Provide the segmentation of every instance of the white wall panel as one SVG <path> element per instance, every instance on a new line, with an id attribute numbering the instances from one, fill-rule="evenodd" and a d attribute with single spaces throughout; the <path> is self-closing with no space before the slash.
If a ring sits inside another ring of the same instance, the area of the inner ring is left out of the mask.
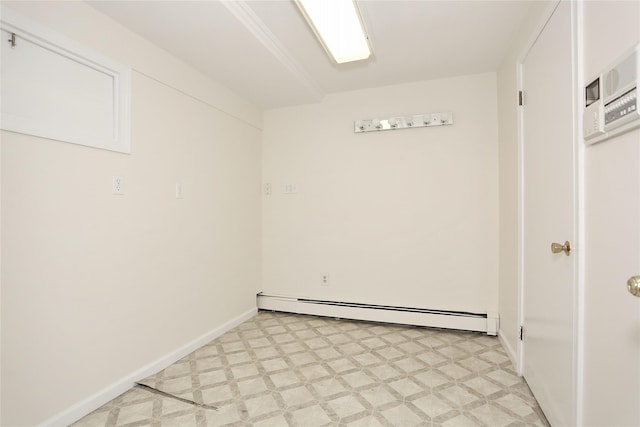
<path id="1" fill-rule="evenodd" d="M 56 140 L 127 153 L 130 153 L 130 68 L 116 62 L 72 41 L 49 29 L 5 8 L 2 15 L 2 39 L 11 41 L 0 44 L 2 81 L 2 129 Z"/>
<path id="2" fill-rule="evenodd" d="M 273 194 L 263 197 L 263 291 L 276 294 L 343 301 L 478 312 L 497 311 L 498 191 L 496 83 L 494 72 L 329 95 L 322 103 L 266 111 L 263 138 L 263 181 L 272 184 Z M 454 124 L 450 126 L 354 134 L 353 124 L 358 119 L 423 113 L 453 111 Z M 297 183 L 298 193 L 283 195 L 282 186 L 286 183 Z M 321 275 L 324 271 L 330 273 L 330 286 L 321 286 Z"/>

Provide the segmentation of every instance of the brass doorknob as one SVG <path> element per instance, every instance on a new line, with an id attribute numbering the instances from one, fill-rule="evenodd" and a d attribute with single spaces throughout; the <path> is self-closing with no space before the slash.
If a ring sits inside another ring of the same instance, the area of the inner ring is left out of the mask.
<path id="1" fill-rule="evenodd" d="M 563 245 L 559 243 L 552 243 L 551 245 L 551 249 L 552 253 L 556 254 L 557 253 L 563 252 L 566 254 L 565 255 L 569 256 L 571 249 L 570 243 L 571 242 L 567 241 Z"/>
<path id="2" fill-rule="evenodd" d="M 640 297 L 640 276 L 632 276 L 627 282 L 627 288 L 629 292 L 633 295 L 637 297 Z"/>

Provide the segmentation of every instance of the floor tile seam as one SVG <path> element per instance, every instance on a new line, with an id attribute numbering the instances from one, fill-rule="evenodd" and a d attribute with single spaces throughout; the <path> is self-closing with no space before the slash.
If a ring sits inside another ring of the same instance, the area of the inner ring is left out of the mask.
<path id="1" fill-rule="evenodd" d="M 535 412 L 533 408 L 529 408 L 532 410 L 529 414 L 525 415 L 524 416 L 519 414 L 502 404 L 496 400 L 492 400 L 490 404 L 497 407 L 508 415 L 520 421 L 526 422 L 525 418 L 526 418 L 532 415 L 535 415 L 537 420 L 539 418 L 537 414 Z"/>
<path id="2" fill-rule="evenodd" d="M 405 401 L 404 404 L 407 407 L 416 415 L 422 418 L 426 417 L 429 421 L 429 423 L 433 421 L 432 417 L 427 414 L 414 404 L 413 401 Z"/>
<path id="3" fill-rule="evenodd" d="M 480 392 L 479 392 L 468 385 L 467 386 L 466 382 L 479 377 L 477 375 L 473 376 L 468 376 L 462 377 L 453 381 L 452 382 L 457 386 L 468 392 L 477 396 L 478 397 L 485 397 L 485 395 Z M 500 391 L 502 391 L 505 389 L 502 387 L 500 387 Z"/>
<path id="4" fill-rule="evenodd" d="M 285 403 L 286 408 L 285 410 L 292 413 L 308 408 L 310 408 L 318 405 L 321 403 L 329 404 L 330 400 L 328 401 L 321 397 L 322 398 L 316 398 L 312 400 L 293 405 L 289 405 Z M 348 396 L 348 394 L 344 394 L 343 396 L 336 397 L 331 400 L 335 400 L 342 397 Z M 341 394 L 343 393 L 338 393 Z"/>
<path id="5" fill-rule="evenodd" d="M 438 415 L 434 417 L 432 417 L 432 423 L 435 423 L 440 424 L 452 419 L 456 418 L 457 416 L 464 415 L 464 411 L 457 409 L 452 408 L 448 411 Z"/>
<path id="6" fill-rule="evenodd" d="M 524 405 L 528 408 L 532 410 L 533 410 L 538 407 L 538 405 L 528 400 L 523 398 L 517 394 L 510 391 L 508 391 L 505 395 L 496 399 L 496 401 L 501 400 L 505 401 L 504 400 L 509 397 L 514 397 L 518 399 L 517 403 Z M 507 407 L 507 403 L 499 403 L 503 406 Z"/>
<path id="7" fill-rule="evenodd" d="M 496 380 L 489 376 L 490 373 L 494 373 L 498 370 L 493 370 L 487 373 L 479 373 L 479 376 L 491 383 L 501 388 L 509 390 L 512 387 L 518 385 L 517 383 L 512 385 L 507 385 Z"/>
<path id="8" fill-rule="evenodd" d="M 119 427 L 138 427 L 147 426 L 148 424 L 148 422 L 146 418 L 145 420 L 141 420 L 132 422 L 131 423 L 116 425 Z"/>
<path id="9" fill-rule="evenodd" d="M 318 405 L 322 408 L 326 415 L 328 415 L 331 421 L 335 423 L 339 420 L 339 416 L 335 411 L 329 404 L 328 402 L 324 400 L 320 400 L 319 402 L 318 400 Z"/>
<path id="10" fill-rule="evenodd" d="M 479 420 L 474 416 L 468 412 L 463 410 L 456 410 L 457 413 L 450 416 L 446 418 L 441 418 L 441 421 L 434 421 L 440 423 L 442 423 L 441 424 L 453 419 L 457 418 L 459 416 L 463 416 L 473 421 L 475 426 L 480 427 L 496 427 L 494 426 L 488 426 Z M 443 414 L 442 416 L 447 415 L 449 414 L 447 412 L 447 414 Z M 437 417 L 435 419 L 439 418 L 441 417 Z M 471 416 L 471 418 L 468 417 Z"/>
<path id="11" fill-rule="evenodd" d="M 479 400 L 473 401 L 463 405 L 457 405 L 457 409 L 467 413 L 470 413 L 479 408 L 486 406 L 492 407 L 496 409 L 513 420 L 513 421 L 526 422 L 525 418 L 528 417 L 535 416 L 538 420 L 539 418 L 538 414 L 532 408 L 532 412 L 525 416 L 521 416 L 505 407 L 494 400 L 488 398 L 484 398 Z M 451 402 L 446 396 L 442 396 L 445 400 Z"/>
<path id="12" fill-rule="evenodd" d="M 366 409 L 368 410 L 357 412 L 356 413 L 343 417 L 341 417 L 340 422 L 341 425 L 345 419 L 344 423 L 351 423 L 357 420 L 351 419 L 359 414 L 359 418 L 362 418 L 361 412 L 364 412 L 364 417 L 372 417 L 374 412 L 375 412 L 375 409 Z"/>
<path id="13" fill-rule="evenodd" d="M 387 427 L 397 427 L 392 424 L 382 413 L 378 411 L 373 411 L 372 415 L 379 423 Z"/>
<path id="14" fill-rule="evenodd" d="M 115 426 L 119 415 L 120 409 L 120 407 L 117 407 L 112 409 L 107 416 L 107 419 L 105 423 L 106 426 Z"/>
<path id="15" fill-rule="evenodd" d="M 467 411 L 467 415 L 469 415 L 473 418 L 478 420 L 479 421 L 479 425 L 484 426 L 490 427 L 494 427 L 493 425 L 485 423 L 476 415 L 475 415 L 473 411 L 482 407 L 486 405 L 482 405 L 471 410 Z M 521 421 L 520 417 L 511 420 L 515 422 L 520 421 Z M 507 414 L 505 414 L 509 416 L 511 415 Z"/>
<path id="16" fill-rule="evenodd" d="M 381 382 L 379 383 L 380 387 L 396 398 L 396 400 L 400 401 L 404 401 L 405 396 L 392 385 L 393 384 L 398 382 L 401 381 L 407 378 L 401 378 L 401 379 L 391 382 Z"/>
<path id="17" fill-rule="evenodd" d="M 296 406 L 289 408 L 286 410 L 281 412 L 286 420 L 292 425 L 298 425 L 293 420 L 295 412 L 301 411 L 305 409 L 311 408 L 315 406 L 319 406 L 329 417 L 331 420 L 331 415 L 327 413 L 326 408 L 321 405 L 319 401 L 313 401 L 308 404 L 300 407 Z M 331 408 L 329 408 L 333 414 L 334 418 L 339 418 Z"/>
<path id="18" fill-rule="evenodd" d="M 459 403 L 460 402 L 454 400 L 446 394 L 441 391 L 435 391 L 437 392 L 431 394 L 438 398 L 442 401 L 447 404 L 451 407 L 460 409 L 470 404 L 478 401 L 478 399 L 475 399 L 465 404 Z M 450 388 L 448 388 L 444 390 L 448 390 Z"/>
<path id="19" fill-rule="evenodd" d="M 363 396 L 362 391 L 366 391 L 366 390 L 362 390 L 356 393 L 352 393 L 351 396 L 355 398 L 362 407 L 372 412 L 374 410 L 375 410 L 376 405 L 375 405 L 370 402 Z M 371 390 L 372 389 L 367 389 L 367 390 Z"/>

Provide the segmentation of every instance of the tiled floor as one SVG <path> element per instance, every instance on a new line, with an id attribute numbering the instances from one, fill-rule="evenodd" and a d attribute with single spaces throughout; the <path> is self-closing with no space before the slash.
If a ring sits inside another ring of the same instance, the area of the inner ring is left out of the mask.
<path id="1" fill-rule="evenodd" d="M 477 333 L 448 331 L 278 313 L 261 312 L 255 317 L 160 372 L 140 382 L 147 387 L 136 387 L 85 417 L 74 426 L 282 426 L 501 426 L 548 425 L 524 381 L 516 375 L 498 339 Z"/>

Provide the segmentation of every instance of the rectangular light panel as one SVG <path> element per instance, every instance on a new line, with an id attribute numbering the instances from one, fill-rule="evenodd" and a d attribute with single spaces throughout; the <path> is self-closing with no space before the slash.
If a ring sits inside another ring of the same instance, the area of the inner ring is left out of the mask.
<path id="1" fill-rule="evenodd" d="M 298 6 L 316 34 L 324 48 L 336 63 L 344 63 L 366 59 L 370 57 L 371 51 L 366 33 L 357 4 L 354 0 L 295 0 Z"/>

